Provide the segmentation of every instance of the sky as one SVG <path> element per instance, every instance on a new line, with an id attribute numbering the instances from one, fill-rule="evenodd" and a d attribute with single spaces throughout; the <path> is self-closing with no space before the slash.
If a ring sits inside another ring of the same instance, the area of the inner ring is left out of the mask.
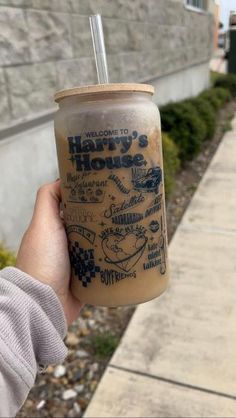
<path id="1" fill-rule="evenodd" d="M 220 20 L 224 25 L 224 29 L 226 29 L 228 28 L 229 18 L 230 11 L 236 11 L 236 0 L 220 0 L 220 11 L 221 9 L 220 16 L 221 14 Z"/>

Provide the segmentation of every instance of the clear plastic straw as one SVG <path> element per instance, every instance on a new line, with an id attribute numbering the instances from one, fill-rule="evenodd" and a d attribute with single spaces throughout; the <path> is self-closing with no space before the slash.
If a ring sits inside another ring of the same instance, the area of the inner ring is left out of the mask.
<path id="1" fill-rule="evenodd" d="M 106 54 L 104 39 L 103 28 L 102 24 L 101 15 L 97 14 L 89 17 L 91 31 L 93 43 L 94 52 L 96 65 L 98 79 L 98 83 L 100 84 L 104 84 L 109 83 Z"/>

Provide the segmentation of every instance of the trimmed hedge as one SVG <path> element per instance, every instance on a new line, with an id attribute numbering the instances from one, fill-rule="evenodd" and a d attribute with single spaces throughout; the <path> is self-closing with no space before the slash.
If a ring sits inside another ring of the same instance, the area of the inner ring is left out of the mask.
<path id="1" fill-rule="evenodd" d="M 234 74 L 227 74 L 223 75 L 224 74 L 220 75 L 215 78 L 214 85 L 216 87 L 220 87 L 226 89 L 230 92 L 233 97 L 236 97 L 236 75 Z"/>
<path id="2" fill-rule="evenodd" d="M 232 99 L 232 95 L 230 91 L 226 88 L 220 87 L 214 87 L 214 92 L 217 98 L 220 100 L 221 106 L 225 105 L 228 102 Z"/>
<path id="3" fill-rule="evenodd" d="M 212 89 L 206 90 L 202 93 L 201 93 L 199 97 L 206 100 L 213 108 L 215 112 L 217 112 L 221 106 L 221 101 L 217 94 L 216 93 L 214 88 L 210 88 Z"/>
<path id="4" fill-rule="evenodd" d="M 161 108 L 160 113 L 161 113 L 162 127 L 163 131 L 169 134 L 179 148 L 179 156 L 183 165 L 185 161 L 193 159 L 197 155 L 201 148 L 201 144 L 206 135 L 207 128 L 204 122 L 200 117 L 197 111 L 192 104 L 184 102 L 172 103 Z"/>
<path id="5" fill-rule="evenodd" d="M 215 132 L 217 115 L 220 108 L 224 106 L 232 97 L 236 96 L 236 75 L 221 75 L 215 78 L 213 87 L 203 92 L 198 97 L 175 103 L 171 103 L 162 107 L 160 110 L 163 134 L 163 150 L 165 177 L 165 184 L 167 199 L 174 187 L 174 177 L 181 163 L 182 167 L 186 161 L 191 160 L 198 154 L 201 149 L 203 141 L 213 138 Z"/>
<path id="6" fill-rule="evenodd" d="M 213 107 L 209 102 L 208 100 L 201 97 L 196 97 L 198 98 L 190 99 L 188 102 L 192 104 L 192 106 L 194 106 L 198 113 L 200 118 L 204 121 L 206 128 L 206 132 L 205 136 L 202 140 L 207 140 L 212 138 L 214 135 L 216 127 L 216 113 Z"/>
<path id="7" fill-rule="evenodd" d="M 217 111 L 225 104 L 225 103 L 231 99 L 231 94 L 229 90 L 224 88 L 216 87 L 214 87 L 201 93 L 199 97 L 200 97 L 206 100 L 212 105 L 216 112 Z"/>
<path id="8" fill-rule="evenodd" d="M 5 267 L 10 266 L 14 266 L 16 262 L 16 258 L 13 252 L 10 251 L 3 246 L 3 244 L 0 244 L 0 269 L 2 269 Z"/>
<path id="9" fill-rule="evenodd" d="M 180 161 L 178 155 L 178 148 L 168 135 L 164 133 L 162 137 L 163 157 L 164 171 L 165 193 L 167 200 L 170 195 L 174 187 L 174 177 L 180 166 Z"/>

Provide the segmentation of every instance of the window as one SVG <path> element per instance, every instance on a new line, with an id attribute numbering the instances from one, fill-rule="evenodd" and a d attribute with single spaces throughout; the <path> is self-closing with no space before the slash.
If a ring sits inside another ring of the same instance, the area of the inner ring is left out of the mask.
<path id="1" fill-rule="evenodd" d="M 206 10 L 207 8 L 207 1 L 205 0 L 186 0 L 186 6 L 193 9 L 202 10 Z"/>

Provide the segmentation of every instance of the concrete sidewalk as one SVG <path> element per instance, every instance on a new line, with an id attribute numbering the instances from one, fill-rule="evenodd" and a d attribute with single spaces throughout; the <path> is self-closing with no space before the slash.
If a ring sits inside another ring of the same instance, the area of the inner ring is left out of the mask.
<path id="1" fill-rule="evenodd" d="M 236 117 L 233 122 L 233 130 L 226 134 L 216 153 L 187 210 L 170 245 L 170 255 L 172 276 L 170 289 L 160 298 L 138 307 L 129 325 L 123 338 L 110 363 L 86 412 L 84 417 L 236 417 L 236 187 Z"/>
<path id="2" fill-rule="evenodd" d="M 222 49 L 218 49 L 215 53 L 213 57 L 210 62 L 210 70 L 213 71 L 224 74 L 227 73 L 228 67 L 228 62 L 225 58 L 225 51 Z"/>

